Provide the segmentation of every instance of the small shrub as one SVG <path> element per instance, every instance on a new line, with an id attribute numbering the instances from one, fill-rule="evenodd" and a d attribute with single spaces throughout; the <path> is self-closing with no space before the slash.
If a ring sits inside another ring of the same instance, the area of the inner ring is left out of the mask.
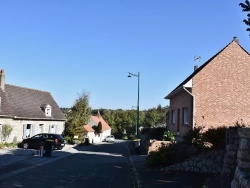
<path id="1" fill-rule="evenodd" d="M 165 131 L 163 136 L 163 140 L 168 141 L 174 141 L 175 140 L 175 136 L 173 132 L 169 131 Z"/>
<path id="2" fill-rule="evenodd" d="M 5 147 L 9 147 L 7 148 L 14 147 L 20 147 L 18 146 L 22 143 L 0 143 L 0 149 L 4 148 Z"/>
<path id="3" fill-rule="evenodd" d="M 64 139 L 65 140 L 67 144 L 74 144 L 72 138 L 69 136 L 65 136 Z"/>
<path id="4" fill-rule="evenodd" d="M 197 150 L 194 147 L 184 143 L 173 143 L 169 145 L 164 145 L 157 151 L 150 152 L 148 156 L 146 161 L 147 167 L 152 168 L 159 168 L 165 166 L 174 164 L 179 163 L 184 161 L 192 156 L 197 154 Z"/>
<path id="5" fill-rule="evenodd" d="M 2 143 L 0 143 L 0 149 L 4 148 L 6 146 Z"/>
<path id="6" fill-rule="evenodd" d="M 3 124 L 5 125 L 2 125 L 2 136 L 6 144 L 8 138 L 10 135 L 13 129 L 11 126 L 12 125 L 7 124 Z"/>
<path id="7" fill-rule="evenodd" d="M 189 131 L 183 138 L 185 143 L 192 145 L 195 144 L 193 145 L 200 143 L 201 137 L 201 135 L 202 127 L 194 127 L 194 129 L 189 130 Z"/>
<path id="8" fill-rule="evenodd" d="M 160 147 L 158 151 L 154 151 L 150 152 L 148 156 L 146 161 L 147 167 L 152 168 L 158 168 L 172 163 L 173 161 L 172 155 L 171 154 L 172 150 L 170 145 L 168 146 L 164 146 Z"/>

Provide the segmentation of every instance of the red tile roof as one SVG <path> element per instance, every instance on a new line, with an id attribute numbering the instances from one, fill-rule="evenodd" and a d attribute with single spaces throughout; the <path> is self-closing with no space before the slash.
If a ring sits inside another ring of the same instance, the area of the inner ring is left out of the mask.
<path id="1" fill-rule="evenodd" d="M 84 125 L 84 129 L 88 132 L 95 132 L 93 128 L 89 125 L 87 124 L 88 125 Z"/>
<path id="2" fill-rule="evenodd" d="M 95 116 L 91 116 L 92 119 L 97 126 L 100 121 L 102 124 L 102 131 L 105 131 L 111 129 L 111 128 L 103 118 L 99 115 Z"/>

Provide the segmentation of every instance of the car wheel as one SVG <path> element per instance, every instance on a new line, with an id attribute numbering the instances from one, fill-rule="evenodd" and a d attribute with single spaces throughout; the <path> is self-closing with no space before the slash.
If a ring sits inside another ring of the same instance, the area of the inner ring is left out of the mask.
<path id="1" fill-rule="evenodd" d="M 29 145 L 26 141 L 24 144 L 23 142 L 23 147 L 24 149 L 28 149 L 29 147 Z"/>

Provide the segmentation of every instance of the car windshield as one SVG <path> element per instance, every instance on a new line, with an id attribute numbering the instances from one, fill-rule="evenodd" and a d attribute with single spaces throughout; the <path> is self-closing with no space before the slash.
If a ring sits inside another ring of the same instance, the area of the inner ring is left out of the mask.
<path id="1" fill-rule="evenodd" d="M 63 139 L 64 138 L 60 135 L 55 135 L 55 138 L 59 139 Z"/>

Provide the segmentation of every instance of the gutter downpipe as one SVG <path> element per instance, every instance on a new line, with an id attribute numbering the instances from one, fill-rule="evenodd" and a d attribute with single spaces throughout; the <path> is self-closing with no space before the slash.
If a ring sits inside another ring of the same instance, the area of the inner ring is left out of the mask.
<path id="1" fill-rule="evenodd" d="M 193 109 L 192 122 L 192 129 L 194 129 L 194 119 L 195 115 L 194 117 L 195 111 L 195 99 L 194 95 L 190 92 L 183 86 L 183 89 L 193 97 Z"/>

